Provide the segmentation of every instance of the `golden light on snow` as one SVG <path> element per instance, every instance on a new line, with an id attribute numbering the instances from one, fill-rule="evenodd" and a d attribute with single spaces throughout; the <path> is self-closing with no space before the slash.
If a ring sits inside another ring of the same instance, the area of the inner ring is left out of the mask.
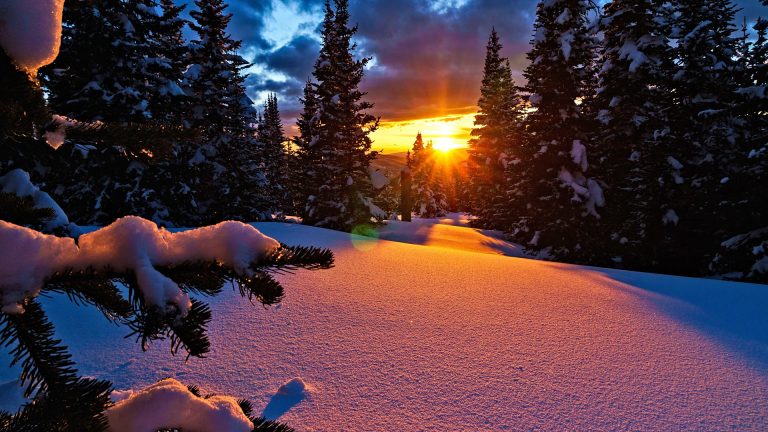
<path id="1" fill-rule="evenodd" d="M 1 0 L 0 5 L 0 46 L 14 61 L 19 67 L 24 69 L 32 75 L 36 73 L 37 69 L 50 63 L 57 57 L 60 45 L 60 40 L 62 21 L 62 13 L 64 0 Z"/>
<path id="2" fill-rule="evenodd" d="M 458 148 L 466 147 L 473 125 L 475 113 L 462 114 L 425 118 L 402 121 L 382 121 L 379 129 L 371 136 L 374 141 L 373 149 L 379 149 L 383 148 L 388 151 L 403 151 L 410 150 L 417 134 L 421 132 L 425 143 L 431 140 L 435 149 L 446 152 Z"/>

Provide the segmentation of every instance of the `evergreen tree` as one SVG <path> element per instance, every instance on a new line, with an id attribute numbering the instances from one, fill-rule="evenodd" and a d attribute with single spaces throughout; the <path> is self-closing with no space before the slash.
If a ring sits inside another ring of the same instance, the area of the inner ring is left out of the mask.
<path id="1" fill-rule="evenodd" d="M 232 15 L 225 12 L 227 5 L 221 0 L 195 0 L 196 9 L 190 13 L 193 20 L 189 27 L 196 33 L 198 38 L 190 42 L 190 65 L 186 72 L 186 82 L 194 101 L 192 120 L 193 125 L 202 129 L 211 138 L 225 134 L 240 135 L 246 132 L 249 124 L 255 117 L 255 111 L 252 107 L 252 103 L 245 93 L 244 83 L 245 77 L 239 72 L 249 64 L 237 52 L 241 45 L 240 41 L 233 40 L 226 30 Z"/>
<path id="2" fill-rule="evenodd" d="M 0 342 L 9 349 L 12 364 L 21 366 L 20 382 L 29 401 L 15 414 L 0 412 L 0 429 L 17 431 L 56 430 L 101 431 L 108 427 L 105 411 L 112 404 L 109 397 L 112 387 L 108 381 L 80 377 L 67 347 L 56 336 L 54 325 L 48 319 L 44 305 L 30 292 L 18 305 L 23 311 L 5 307 L 0 313 Z M 109 264 L 104 267 L 62 271 L 52 275 L 39 275 L 42 284 L 40 294 L 64 294 L 75 303 L 95 306 L 109 322 L 127 327 L 145 349 L 151 341 L 169 339 L 172 355 L 181 349 L 191 356 L 203 357 L 211 349 L 206 329 L 211 317 L 209 306 L 192 298 L 190 309 L 183 315 L 178 308 L 163 308 L 149 303 L 141 293 L 140 278 L 132 269 L 117 271 Z M 205 296 L 219 295 L 226 286 L 237 286 L 241 295 L 266 305 L 278 303 L 283 294 L 283 287 L 268 273 L 301 268 L 322 269 L 333 265 L 333 254 L 325 249 L 279 246 L 248 266 L 248 272 L 217 262 L 176 263 L 158 270 L 186 293 L 192 292 Z M 49 162 L 48 156 L 53 150 L 47 143 L 33 134 L 32 124 L 46 111 L 38 84 L 15 67 L 0 48 L 0 71 L 10 72 L 2 75 L 4 84 L 10 84 L 9 93 L 24 99 L 9 101 L 11 106 L 0 111 L 0 168 L 22 163 L 43 169 Z M 34 197 L 1 193 L 0 198 L 0 237 L 13 241 L 21 237 L 32 243 L 53 237 L 21 227 L 44 228 L 57 213 L 52 208 L 39 205 Z M 116 131 L 106 126 L 86 126 L 72 129 L 84 136 L 112 135 L 116 141 L 112 147 L 123 146 L 128 149 L 136 137 L 125 129 Z M 254 431 L 290 431 L 287 427 L 254 416 L 249 402 L 240 402 L 243 413 L 253 420 Z M 13 120 L 10 116 L 28 107 L 30 117 Z M 128 297 L 118 283 L 128 288 Z M 120 244 L 99 245 L 120 248 Z M 26 185 L 24 189 L 34 189 L 34 185 Z"/>
<path id="3" fill-rule="evenodd" d="M 246 94 L 244 84 L 245 77 L 240 72 L 248 63 L 236 53 L 242 43 L 231 38 L 226 30 L 232 15 L 225 12 L 227 7 L 222 0 L 195 0 L 196 9 L 190 13 L 194 21 L 189 25 L 197 34 L 198 39 L 191 41 L 190 65 L 186 71 L 186 83 L 193 105 L 190 124 L 202 132 L 202 145 L 194 144 L 179 149 L 180 161 L 190 166 L 190 176 L 185 183 L 195 191 L 195 203 L 202 222 L 208 223 L 225 219 L 253 220 L 270 219 L 272 210 L 270 200 L 265 188 L 267 180 L 260 167 L 259 156 L 259 146 L 255 138 L 256 111 L 251 100 Z"/>
<path id="4" fill-rule="evenodd" d="M 433 218 L 445 215 L 448 205 L 442 182 L 442 174 L 439 170 L 431 140 L 425 146 L 421 133 L 418 133 L 411 152 L 407 156 L 407 166 L 411 169 L 412 181 L 412 196 L 414 212 L 421 218 Z"/>
<path id="5" fill-rule="evenodd" d="M 736 109 L 739 120 L 743 122 L 743 136 L 735 153 L 730 155 L 732 159 L 727 181 L 723 185 L 725 194 L 718 194 L 725 205 L 718 206 L 721 212 L 721 230 L 726 236 L 714 239 L 723 240 L 709 267 L 710 271 L 726 277 L 768 283 L 768 228 L 766 222 L 768 207 L 768 196 L 763 192 L 768 181 L 768 121 L 765 115 L 768 110 L 768 25 L 766 18 L 758 18 L 754 26 L 755 36 L 752 41 L 742 44 L 742 74 L 736 90 L 737 104 Z"/>
<path id="6" fill-rule="evenodd" d="M 147 60 L 147 70 L 156 80 L 154 89 L 151 93 L 150 103 L 153 119 L 162 123 L 168 123 L 176 125 L 183 125 L 188 114 L 191 100 L 182 87 L 184 79 L 184 73 L 188 66 L 189 50 L 182 34 L 183 28 L 188 22 L 179 16 L 187 5 L 177 6 L 173 0 L 160 0 L 161 13 L 157 15 L 151 13 L 155 9 L 150 9 L 150 14 L 144 25 L 147 29 L 150 36 L 152 57 Z"/>
<path id="7" fill-rule="evenodd" d="M 298 123 L 302 136 L 296 141 L 300 148 L 300 162 L 306 171 L 305 206 L 301 210 L 304 223 L 342 230 L 350 230 L 357 225 L 371 222 L 372 217 L 384 217 L 383 212 L 372 203 L 374 191 L 369 172 L 370 163 L 377 155 L 370 151 L 372 141 L 369 136 L 378 126 L 378 119 L 366 112 L 374 105 L 364 100 L 365 93 L 358 89 L 369 59 L 356 60 L 352 55 L 357 46 L 350 40 L 358 28 L 348 26 L 349 17 L 348 0 L 334 0 L 335 11 L 331 8 L 330 1 L 326 1 L 322 35 L 322 47 L 313 72 L 315 83 L 309 84 L 310 90 L 305 92 L 305 110 Z"/>
<path id="8" fill-rule="evenodd" d="M 506 213 L 505 182 L 505 168 L 514 152 L 512 146 L 517 143 L 519 134 L 520 102 L 512 76 L 508 60 L 499 56 L 502 47 L 497 33 L 494 28 L 488 41 L 481 92 L 475 124 L 469 144 L 469 161 L 471 165 L 469 182 L 471 202 L 471 213 L 478 217 L 475 222 L 485 227 L 498 226 L 500 217 Z"/>
<path id="9" fill-rule="evenodd" d="M 574 257 L 586 249 L 585 241 L 591 237 L 590 232 L 596 230 L 599 216 L 597 209 L 604 204 L 602 188 L 597 180 L 587 177 L 588 164 L 586 151 L 588 143 L 579 99 L 585 95 L 591 75 L 592 40 L 587 33 L 586 24 L 587 0 L 549 0 L 539 2 L 532 50 L 527 54 L 531 63 L 524 73 L 528 83 L 525 87 L 532 110 L 527 116 L 524 123 L 526 135 L 515 152 L 518 163 L 509 175 L 509 214 L 516 218 L 509 229 L 516 240 L 538 250 L 548 249 L 550 255 L 557 258 Z"/>
<path id="10" fill-rule="evenodd" d="M 667 214 L 675 214 L 674 223 L 668 223 L 665 255 L 659 258 L 659 270 L 695 275 L 704 273 L 718 243 L 739 232 L 732 227 L 732 219 L 741 217 L 743 200 L 752 198 L 742 193 L 745 185 L 754 179 L 743 175 L 743 151 L 739 148 L 743 140 L 742 121 L 735 116 L 737 78 L 741 73 L 737 56 L 739 41 L 734 36 L 736 29 L 734 25 L 735 7 L 731 0 L 695 1 L 678 2 L 674 22 L 675 53 L 677 68 L 673 80 L 675 103 L 671 108 L 674 145 L 664 157 L 669 163 L 668 170 L 673 172 L 665 177 L 671 193 Z M 689 254 L 690 247 L 701 252 L 694 255 Z"/>
<path id="11" fill-rule="evenodd" d="M 287 162 L 287 150 L 285 144 L 287 140 L 285 136 L 278 106 L 277 96 L 271 93 L 264 105 L 263 116 L 259 122 L 257 139 L 261 147 L 261 156 L 264 172 L 268 183 L 269 195 L 273 198 L 276 209 L 285 207 L 290 200 L 286 184 L 288 179 Z"/>
<path id="12" fill-rule="evenodd" d="M 650 268 L 663 242 L 665 216 L 670 209 L 666 185 L 672 179 L 668 157 L 680 157 L 670 153 L 670 111 L 672 107 L 672 91 L 669 84 L 673 74 L 672 54 L 668 38 L 669 31 L 668 12 L 659 0 L 614 0 L 606 5 L 598 29 L 605 35 L 600 55 L 599 90 L 591 104 L 601 126 L 594 135 L 592 159 L 600 161 L 600 174 L 610 182 L 608 191 L 612 201 L 603 212 L 605 228 L 592 247 L 596 263 L 625 265 L 632 268 Z"/>
<path id="13" fill-rule="evenodd" d="M 183 22 L 172 23 L 174 11 L 167 10 L 171 15 L 156 14 L 157 0 L 143 0 L 127 2 L 118 0 L 81 0 L 65 3 L 64 23 L 60 55 L 53 64 L 43 69 L 42 76 L 49 91 L 51 107 L 58 113 L 83 121 L 101 120 L 111 122 L 141 122 L 164 117 L 163 113 L 174 107 L 163 95 L 182 96 L 179 86 L 181 65 L 171 65 L 166 57 L 173 53 L 156 38 L 179 33 Z M 172 57 L 179 58 L 178 52 Z"/>

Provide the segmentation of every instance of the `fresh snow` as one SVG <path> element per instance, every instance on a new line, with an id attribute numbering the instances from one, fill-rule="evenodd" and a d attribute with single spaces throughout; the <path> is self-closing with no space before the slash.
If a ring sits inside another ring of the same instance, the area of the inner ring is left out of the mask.
<path id="1" fill-rule="evenodd" d="M 383 188 L 388 185 L 389 185 L 390 181 L 388 177 L 384 173 L 372 166 L 369 169 L 369 173 L 373 187 L 378 190 Z"/>
<path id="2" fill-rule="evenodd" d="M 58 54 L 62 24 L 62 15 L 64 0 L 3 0 L 0 4 L 0 46 L 14 61 L 18 66 L 24 69 L 31 75 L 35 74 L 39 68 L 52 62 Z"/>
<path id="3" fill-rule="evenodd" d="M 475 229 L 466 227 L 470 221 L 466 214 L 450 213 L 444 217 L 432 219 L 414 218 L 412 222 L 405 222 L 394 220 L 388 221 L 382 227 L 378 228 L 377 234 L 379 239 L 441 248 L 520 257 L 525 256 L 522 247 L 503 239 L 503 234 L 499 231 Z"/>
<path id="4" fill-rule="evenodd" d="M 0 220 L 0 243 L 4 246 L 0 251 L 0 297 L 2 301 L 2 311 L 8 313 L 23 313 L 23 299 L 38 295 L 46 279 L 62 271 L 110 268 L 115 271 L 132 270 L 136 275 L 138 287 L 147 303 L 179 312 L 184 317 L 191 306 L 189 296 L 154 267 L 202 261 L 217 261 L 243 275 L 251 274 L 250 265 L 280 245 L 277 241 L 265 236 L 251 226 L 238 222 L 230 221 L 178 233 L 172 233 L 147 220 L 132 215 L 117 220 L 111 225 L 79 237 L 77 244 L 74 239 L 42 234 L 36 231 Z"/>
<path id="5" fill-rule="evenodd" d="M 331 270 L 276 275 L 288 290 L 281 305 L 270 308 L 255 307 L 233 290 L 210 300 L 214 317 L 209 327 L 213 351 L 204 359 L 169 356 L 167 344 L 158 343 L 145 353 L 130 339 L 123 339 L 129 329 L 112 326 L 93 308 L 72 306 L 63 294 L 41 299 L 63 342 L 69 346 L 82 374 L 112 380 L 118 389 L 140 389 L 168 375 L 186 384 L 200 385 L 205 391 L 251 399 L 258 413 L 277 418 L 302 431 L 373 430 L 764 430 L 768 418 L 768 289 L 760 285 L 627 272 L 515 258 L 440 247 L 427 247 L 361 237 L 297 224 L 256 223 L 258 230 L 283 242 L 333 248 L 337 265 Z M 0 383 L 17 379 L 19 369 L 0 369 Z M 455 226 L 473 237 L 478 231 Z"/>
<path id="6" fill-rule="evenodd" d="M 59 228 L 66 228 L 70 223 L 67 216 L 58 204 L 46 193 L 42 191 L 32 183 L 28 173 L 20 169 L 15 169 L 0 177 L 0 191 L 16 195 L 20 197 L 27 197 L 31 198 L 36 208 L 49 208 L 53 210 L 54 214 L 53 218 L 46 222 L 46 230 L 53 230 Z"/>
<path id="7" fill-rule="evenodd" d="M 167 378 L 135 393 L 131 392 L 127 398 L 119 401 L 107 411 L 111 432 L 139 432 L 154 431 L 171 426 L 185 430 L 208 431 L 247 432 L 253 430 L 253 425 L 240 408 L 236 398 L 216 395 L 206 398 L 199 397 L 190 392 L 187 386 L 172 378 Z"/>

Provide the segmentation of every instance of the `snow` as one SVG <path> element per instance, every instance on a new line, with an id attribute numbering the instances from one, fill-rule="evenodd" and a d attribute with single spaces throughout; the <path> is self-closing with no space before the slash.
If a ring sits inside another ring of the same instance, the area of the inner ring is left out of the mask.
<path id="1" fill-rule="evenodd" d="M 184 317 L 191 306 L 190 298 L 170 279 L 158 271 L 154 266 L 170 266 L 187 262 L 216 261 L 242 275 L 251 275 L 250 266 L 279 245 L 275 240 L 265 236 L 251 226 L 239 222 L 229 221 L 212 226 L 176 233 L 160 228 L 153 222 L 134 216 L 129 216 L 117 220 L 109 226 L 80 236 L 76 244 L 74 239 L 45 235 L 33 230 L 0 221 L 0 244 L 5 245 L 0 252 L 0 291 L 3 311 L 7 313 L 22 313 L 24 298 L 37 296 L 45 280 L 59 272 L 67 270 L 79 271 L 91 268 L 98 269 L 109 268 L 118 272 L 131 270 L 135 273 L 138 285 L 146 303 L 164 308 L 169 314 L 177 311 Z"/>
<path id="2" fill-rule="evenodd" d="M 390 181 L 388 177 L 383 173 L 379 170 L 371 166 L 369 169 L 369 173 L 372 183 L 373 187 L 378 190 L 383 188 L 389 185 Z"/>
<path id="3" fill-rule="evenodd" d="M 662 218 L 662 221 L 664 225 L 678 225 L 680 219 L 677 213 L 672 209 L 668 209 L 667 211 Z"/>
<path id="4" fill-rule="evenodd" d="M 19 67 L 24 69 L 31 75 L 35 74 L 37 69 L 50 63 L 56 58 L 60 45 L 60 41 L 64 0 L 4 0 L 0 5 L 0 46 L 14 61 Z"/>
<path id="5" fill-rule="evenodd" d="M 580 140 L 574 140 L 572 144 L 571 155 L 573 162 L 577 165 L 581 167 L 582 171 L 587 171 L 589 165 L 586 152 L 586 148 Z"/>
<path id="6" fill-rule="evenodd" d="M 66 128 L 76 125 L 74 121 L 66 117 L 54 114 L 52 117 L 52 122 L 56 125 L 56 129 L 44 132 L 44 137 L 47 143 L 55 150 L 64 144 L 66 136 Z"/>
<path id="7" fill-rule="evenodd" d="M 630 61 L 630 64 L 628 70 L 631 73 L 635 73 L 639 67 L 648 61 L 647 56 L 640 51 L 634 41 L 626 41 L 619 50 L 618 54 L 620 59 Z"/>
<path id="8" fill-rule="evenodd" d="M 753 86 L 749 87 L 746 87 L 735 90 L 737 94 L 748 96 L 748 97 L 758 99 L 762 99 L 766 97 L 766 86 Z"/>
<path id="9" fill-rule="evenodd" d="M 240 408 L 235 398 L 215 395 L 207 398 L 202 398 L 191 393 L 187 387 L 175 379 L 168 378 L 130 395 L 125 399 L 119 401 L 106 412 L 108 418 L 111 432 L 143 432 L 169 428 L 177 428 L 186 430 L 248 432 L 253 429 L 253 425 Z"/>
<path id="10" fill-rule="evenodd" d="M 0 190 L 5 193 L 9 193 L 14 194 L 20 197 L 31 197 L 36 208 L 51 208 L 54 212 L 54 216 L 50 221 L 46 222 L 45 228 L 50 231 L 59 228 L 66 228 L 70 223 L 67 216 L 61 208 L 47 193 L 43 192 L 31 182 L 29 174 L 21 169 L 15 169 L 0 177 Z"/>
<path id="11" fill-rule="evenodd" d="M 118 389 L 142 388 L 166 376 L 203 387 L 206 391 L 246 398 L 253 401 L 256 415 L 267 414 L 303 431 L 354 430 L 484 431 L 521 430 L 764 430 L 768 417 L 768 292 L 762 285 L 639 273 L 537 261 L 438 247 L 427 247 L 374 239 L 296 224 L 256 223 L 258 230 L 283 242 L 333 248 L 337 265 L 331 270 L 276 275 L 288 289 L 280 307 L 256 308 L 232 291 L 210 300 L 214 319 L 209 326 L 213 351 L 204 359 L 171 357 L 161 342 L 145 353 L 129 339 L 122 339 L 129 329 L 112 326 L 93 308 L 73 306 L 63 294 L 40 299 L 64 344 L 69 345 L 83 375 L 112 380 Z M 301 397 L 280 387 L 298 377 L 312 389 Z M 0 368 L 0 383 L 18 378 L 18 370 Z M 369 248 L 354 248 L 353 239 L 369 242 Z"/>
<path id="12" fill-rule="evenodd" d="M 561 51 L 565 60 L 567 61 L 569 60 L 572 48 L 572 44 L 575 38 L 573 30 L 569 30 L 561 34 L 559 41 L 561 45 Z"/>
<path id="13" fill-rule="evenodd" d="M 467 227 L 469 220 L 467 215 L 459 213 L 450 213 L 444 217 L 431 219 L 414 218 L 412 222 L 390 221 L 378 228 L 377 234 L 379 239 L 440 248 L 521 257 L 525 256 L 522 247 L 504 240 L 502 233 L 497 231 L 476 229 Z"/>
<path id="14" fill-rule="evenodd" d="M 671 156 L 670 155 L 667 159 L 668 162 L 674 169 L 679 170 L 683 168 L 683 165 L 678 160 Z"/>

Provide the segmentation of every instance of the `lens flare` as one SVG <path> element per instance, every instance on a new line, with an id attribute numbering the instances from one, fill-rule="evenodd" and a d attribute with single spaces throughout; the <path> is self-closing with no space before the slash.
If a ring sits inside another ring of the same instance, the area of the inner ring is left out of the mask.
<path id="1" fill-rule="evenodd" d="M 379 234 L 374 225 L 370 224 L 361 224 L 353 227 L 350 236 L 351 244 L 357 249 L 364 252 L 369 251 L 376 247 L 378 242 Z"/>

